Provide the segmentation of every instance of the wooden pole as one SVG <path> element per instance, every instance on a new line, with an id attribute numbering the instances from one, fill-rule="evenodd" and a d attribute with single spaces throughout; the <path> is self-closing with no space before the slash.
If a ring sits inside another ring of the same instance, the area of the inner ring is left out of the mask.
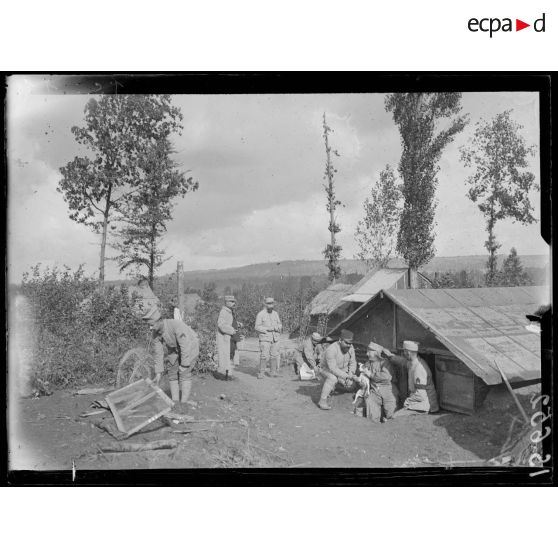
<path id="1" fill-rule="evenodd" d="M 511 387 L 507 378 L 501 369 L 497 361 L 494 361 L 499 372 L 502 377 L 505 384 L 511 395 L 521 414 L 526 424 L 530 424 L 530 421 L 528 417 L 520 403 L 516 395 Z"/>
<path id="2" fill-rule="evenodd" d="M 183 262 L 178 260 L 177 265 L 177 302 L 178 308 L 180 312 L 181 317 L 185 316 L 184 315 L 184 285 L 183 266 Z"/>

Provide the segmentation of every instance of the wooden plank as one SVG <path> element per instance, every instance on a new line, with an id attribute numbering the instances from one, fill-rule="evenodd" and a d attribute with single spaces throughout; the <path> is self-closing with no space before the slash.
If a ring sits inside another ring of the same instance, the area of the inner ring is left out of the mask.
<path id="1" fill-rule="evenodd" d="M 513 305 L 506 305 L 498 306 L 498 310 L 504 314 L 518 325 L 523 327 L 529 324 L 526 315 L 531 313 L 531 305 L 519 304 L 515 304 Z"/>
<path id="2" fill-rule="evenodd" d="M 437 305 L 425 295 L 423 290 L 413 289 L 407 289 L 403 290 L 399 290 L 387 291 L 396 301 L 400 301 L 409 306 L 415 309 L 422 308 L 437 308 Z"/>
<path id="3" fill-rule="evenodd" d="M 493 362 L 498 359 L 502 366 L 505 367 L 507 376 L 514 381 L 520 381 L 534 378 L 533 374 L 516 363 L 498 350 L 498 348 L 489 343 L 486 338 L 477 338 L 459 339 L 457 342 L 480 355 L 485 362 L 487 368 L 489 368 L 499 376 L 500 376 Z M 486 383 L 501 383 L 492 381 Z"/>
<path id="4" fill-rule="evenodd" d="M 501 353 L 505 355 L 519 366 L 526 370 L 541 370 L 541 363 L 539 358 L 534 354 L 513 340 L 506 336 L 500 336 L 487 338 L 486 341 L 494 347 Z"/>
<path id="5" fill-rule="evenodd" d="M 534 333 L 530 333 L 526 331 L 520 335 L 510 335 L 509 337 L 522 346 L 536 355 L 540 360 L 541 354 L 541 345 L 540 336 Z"/>
<path id="6" fill-rule="evenodd" d="M 473 414 L 475 410 L 474 376 L 471 371 L 466 368 L 461 362 L 456 359 L 450 359 L 436 358 L 436 388 L 438 395 L 440 407 L 449 410 L 467 414 Z"/>
<path id="7" fill-rule="evenodd" d="M 424 295 L 426 297 L 438 306 L 438 307 L 443 308 L 462 307 L 461 303 L 447 293 L 445 289 L 425 289 L 427 290 L 421 291 Z"/>
<path id="8" fill-rule="evenodd" d="M 484 300 L 480 297 L 476 289 L 470 288 L 465 289 L 446 289 L 446 293 L 453 298 L 463 306 L 469 307 L 484 306 L 485 304 Z"/>

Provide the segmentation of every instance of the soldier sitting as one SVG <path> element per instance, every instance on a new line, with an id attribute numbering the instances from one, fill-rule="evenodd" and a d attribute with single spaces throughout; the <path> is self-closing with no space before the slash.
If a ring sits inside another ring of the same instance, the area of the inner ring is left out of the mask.
<path id="1" fill-rule="evenodd" d="M 318 333 L 314 332 L 303 341 L 301 347 L 297 348 L 295 356 L 296 371 L 299 373 L 303 364 L 307 364 L 305 365 L 316 374 L 318 373 L 318 369 L 324 356 L 324 350 L 322 342 L 324 338 Z"/>
<path id="2" fill-rule="evenodd" d="M 356 369 L 356 358 L 353 346 L 353 333 L 348 330 L 342 330 L 338 341 L 329 345 L 325 351 L 325 357 L 324 362 L 320 369 L 320 373 L 324 378 L 324 382 L 318 407 L 323 410 L 330 410 L 331 407 L 328 402 L 328 397 L 338 384 L 348 389 L 353 389 Z"/>
<path id="3" fill-rule="evenodd" d="M 362 394 L 361 395 L 367 417 L 374 422 L 385 422 L 393 417 L 397 404 L 399 396 L 399 392 L 397 386 L 398 377 L 394 366 L 386 359 L 382 357 L 383 347 L 371 341 L 367 348 L 368 362 L 360 367 L 360 375 L 365 377 L 367 381 L 360 381 Z"/>

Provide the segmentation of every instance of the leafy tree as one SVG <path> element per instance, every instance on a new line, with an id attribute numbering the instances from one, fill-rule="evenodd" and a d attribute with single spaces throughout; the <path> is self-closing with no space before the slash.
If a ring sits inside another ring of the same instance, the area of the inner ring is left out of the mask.
<path id="1" fill-rule="evenodd" d="M 402 192 L 404 200 L 396 248 L 414 272 L 421 266 L 429 262 L 435 254 L 434 243 L 434 223 L 436 204 L 435 196 L 437 181 L 438 163 L 444 149 L 465 126 L 467 122 L 467 116 L 459 116 L 461 93 L 395 93 L 386 96 L 385 103 L 386 110 L 391 113 L 400 133 L 403 150 L 398 168 L 403 184 Z M 440 130 L 442 119 L 450 119 L 448 126 Z"/>
<path id="2" fill-rule="evenodd" d="M 218 303 L 219 299 L 219 296 L 217 292 L 217 288 L 216 283 L 212 282 L 204 283 L 202 292 L 201 297 L 205 303 Z"/>
<path id="3" fill-rule="evenodd" d="M 169 137 L 163 137 L 151 146 L 140 159 L 140 168 L 142 179 L 136 191 L 128 196 L 121 209 L 123 215 L 119 222 L 123 225 L 117 234 L 119 240 L 112 245 L 121 252 L 116 258 L 119 264 L 120 272 L 133 267 L 134 272 L 139 272 L 145 267 L 149 284 L 152 288 L 156 270 L 164 263 L 164 251 L 160 246 L 160 241 L 167 229 L 167 222 L 172 219 L 173 202 L 176 198 L 185 196 L 187 192 L 197 190 L 199 184 L 190 177 L 186 178 L 183 172 L 177 169 L 177 164 L 170 158 L 173 152 Z"/>
<path id="4" fill-rule="evenodd" d="M 486 229 L 488 233 L 488 239 L 485 243 L 488 253 L 486 284 L 490 285 L 494 283 L 497 271 L 497 251 L 501 245 L 497 243 L 494 229 L 497 221 L 509 218 L 523 224 L 529 224 L 535 221 L 529 195 L 533 189 L 538 190 L 539 186 L 534 181 L 533 173 L 520 170 L 528 167 L 528 157 L 535 154 L 535 147 L 527 145 L 520 133 L 522 127 L 510 118 L 511 109 L 498 114 L 490 122 L 483 119 L 476 125 L 475 132 L 468 145 L 461 148 L 461 158 L 466 167 L 472 167 L 476 171 L 466 180 L 471 186 L 467 195 L 473 202 L 477 203 L 486 220 Z"/>
<path id="5" fill-rule="evenodd" d="M 335 282 L 341 274 L 341 268 L 339 263 L 342 247 L 336 242 L 336 235 L 341 229 L 335 218 L 335 210 L 341 203 L 337 198 L 335 194 L 334 183 L 334 176 L 337 172 L 332 162 L 332 155 L 339 157 L 338 151 L 330 147 L 329 140 L 329 133 L 334 131 L 327 125 L 325 112 L 323 115 L 323 137 L 325 142 L 326 158 L 326 166 L 324 176 L 326 180 L 324 186 L 327 196 L 327 200 L 326 207 L 329 213 L 330 217 L 328 228 L 330 232 L 330 241 L 323 252 L 324 256 L 327 261 L 327 267 L 329 271 L 329 277 L 331 281 Z"/>
<path id="6" fill-rule="evenodd" d="M 104 95 L 99 99 L 90 99 L 85 107 L 85 123 L 83 127 L 74 126 L 71 130 L 77 143 L 91 152 L 91 156 L 77 156 L 60 169 L 62 176 L 58 189 L 68 204 L 71 219 L 87 226 L 101 235 L 99 281 L 103 284 L 105 276 L 105 254 L 108 230 L 114 214 L 118 215 L 129 195 L 139 187 L 142 180 L 141 161 L 150 146 L 168 137 L 171 132 L 180 132 L 182 115 L 179 109 L 170 105 L 170 95 Z M 110 225 L 114 230 L 117 225 Z"/>
<path id="7" fill-rule="evenodd" d="M 524 270 L 520 259 L 515 248 L 511 248 L 510 253 L 503 262 L 501 271 L 496 274 L 495 283 L 502 286 L 520 286 L 533 284 L 528 274 Z"/>
<path id="8" fill-rule="evenodd" d="M 377 266 L 384 268 L 394 254 L 401 213 L 401 201 L 402 197 L 401 186 L 397 184 L 394 170 L 387 164 L 385 169 L 380 174 L 380 178 L 370 190 L 370 195 L 364 202 L 363 206 L 365 214 L 364 218 L 358 222 L 355 237 L 360 249 L 356 257 L 367 262 L 369 268 Z"/>

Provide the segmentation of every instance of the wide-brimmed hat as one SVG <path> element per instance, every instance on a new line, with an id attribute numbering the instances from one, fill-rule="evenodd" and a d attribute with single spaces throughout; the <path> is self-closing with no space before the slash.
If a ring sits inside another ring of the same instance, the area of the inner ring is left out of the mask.
<path id="1" fill-rule="evenodd" d="M 416 342 L 408 340 L 407 340 L 403 342 L 403 349 L 404 349 L 411 351 L 418 352 L 419 348 L 419 344 Z"/>
<path id="2" fill-rule="evenodd" d="M 354 334 L 350 330 L 342 329 L 340 333 L 340 335 L 339 339 L 344 341 L 347 343 L 353 343 Z"/>
<path id="3" fill-rule="evenodd" d="M 266 305 L 270 304 L 274 304 L 275 302 L 273 297 L 266 297 L 264 301 L 264 302 Z"/>
<path id="4" fill-rule="evenodd" d="M 153 321 L 153 322 L 157 321 L 161 318 L 161 314 L 157 307 L 153 306 L 153 307 L 149 308 L 142 317 L 142 320 L 147 321 Z"/>
<path id="5" fill-rule="evenodd" d="M 383 349 L 384 348 L 380 345 L 376 343 L 372 342 L 370 342 L 367 347 L 368 350 L 380 351 L 380 353 Z"/>
<path id="6" fill-rule="evenodd" d="M 311 338 L 315 341 L 319 342 L 323 340 L 323 336 L 321 335 L 317 332 L 313 332 L 311 336 Z"/>

